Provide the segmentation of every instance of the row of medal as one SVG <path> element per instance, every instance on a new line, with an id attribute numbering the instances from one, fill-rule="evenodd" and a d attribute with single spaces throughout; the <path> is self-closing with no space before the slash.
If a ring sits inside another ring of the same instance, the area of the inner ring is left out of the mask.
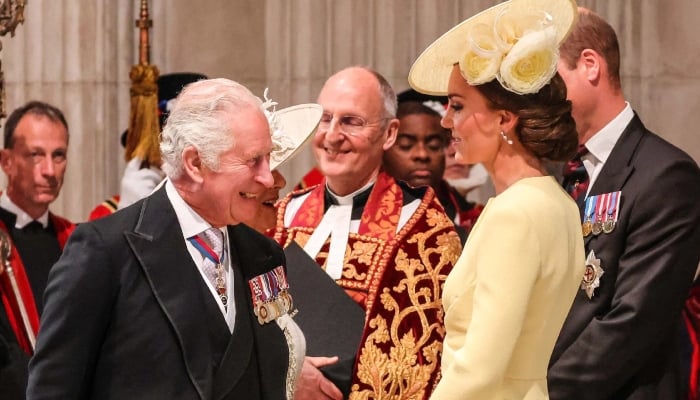
<path id="1" fill-rule="evenodd" d="M 272 270 L 254 277 L 248 281 L 254 306 L 254 311 L 257 317 L 259 324 L 263 325 L 291 312 L 293 305 L 292 298 L 288 291 L 289 286 L 283 266 L 278 266 Z"/>
<path id="2" fill-rule="evenodd" d="M 603 233 L 609 234 L 615 229 L 618 218 L 618 214 L 621 192 L 618 191 L 587 197 L 585 201 L 584 216 L 584 220 L 582 224 L 582 232 L 584 237 L 588 237 L 592 234 L 597 236 Z"/>

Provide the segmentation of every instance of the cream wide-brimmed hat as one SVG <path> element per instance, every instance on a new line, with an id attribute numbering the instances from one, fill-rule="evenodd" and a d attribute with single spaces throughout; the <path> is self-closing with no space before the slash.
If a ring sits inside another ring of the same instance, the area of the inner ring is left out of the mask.
<path id="1" fill-rule="evenodd" d="M 577 6 L 574 0 L 510 0 L 485 10 L 458 24 L 435 41 L 420 55 L 411 68 L 408 79 L 410 85 L 419 92 L 434 95 L 445 95 L 453 65 L 459 64 L 461 73 L 470 85 L 478 85 L 497 79 L 505 89 L 520 94 L 534 93 L 549 82 L 556 72 L 559 44 L 566 38 L 577 18 Z"/>
<path id="2" fill-rule="evenodd" d="M 265 112 L 268 118 L 272 137 L 273 147 L 270 157 L 270 169 L 273 170 L 279 167 L 285 162 L 293 157 L 303 146 L 316 130 L 323 112 L 323 108 L 319 104 L 311 103 L 306 104 L 300 104 L 279 110 L 269 111 Z"/>

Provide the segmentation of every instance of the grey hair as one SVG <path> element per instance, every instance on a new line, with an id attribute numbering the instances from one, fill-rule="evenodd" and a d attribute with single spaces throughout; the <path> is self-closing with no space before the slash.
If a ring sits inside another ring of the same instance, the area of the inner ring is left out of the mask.
<path id="1" fill-rule="evenodd" d="M 185 147 L 192 146 L 197 149 L 204 166 L 214 171 L 219 170 L 219 155 L 235 146 L 235 140 L 230 131 L 230 117 L 241 110 L 253 106 L 260 110 L 261 100 L 242 85 L 229 79 L 219 78 L 198 81 L 187 85 L 181 92 L 174 103 L 160 137 L 160 149 L 163 162 L 162 169 L 169 178 L 177 179 L 183 172 L 182 154 Z"/>
<path id="2" fill-rule="evenodd" d="M 379 84 L 379 91 L 383 101 L 384 109 L 386 117 L 395 118 L 396 116 L 398 105 L 397 95 L 392 87 L 385 77 L 375 70 L 365 67 L 364 68 L 373 75 L 374 75 L 377 80 Z"/>

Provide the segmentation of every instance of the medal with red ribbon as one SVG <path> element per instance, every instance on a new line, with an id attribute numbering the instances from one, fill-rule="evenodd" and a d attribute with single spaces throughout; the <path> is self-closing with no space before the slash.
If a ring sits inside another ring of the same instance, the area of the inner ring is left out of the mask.
<path id="1" fill-rule="evenodd" d="M 214 283 L 215 289 L 225 308 L 228 300 L 226 285 L 222 264 L 222 260 L 220 260 L 219 255 L 199 236 L 189 237 L 188 239 L 193 246 L 202 254 L 202 256 L 212 262 L 215 266 L 215 279 Z"/>
<path id="2" fill-rule="evenodd" d="M 605 203 L 604 199 L 605 195 L 599 195 L 593 196 L 595 203 L 595 220 L 592 226 L 592 233 L 596 236 L 603 232 L 603 219 Z"/>
<path id="3" fill-rule="evenodd" d="M 272 270 L 254 277 L 248 281 L 251 292 L 254 307 L 254 311 L 261 325 L 274 320 L 285 314 L 289 313 L 292 307 L 292 300 L 291 295 L 287 292 L 289 287 L 283 266 L 280 265 Z"/>
<path id="4" fill-rule="evenodd" d="M 605 221 L 603 225 L 603 232 L 607 234 L 611 233 L 615 228 L 618 217 L 618 211 L 621 195 L 621 191 L 614 192 L 608 193 L 609 197 L 607 202 L 606 211 L 607 216 Z"/>

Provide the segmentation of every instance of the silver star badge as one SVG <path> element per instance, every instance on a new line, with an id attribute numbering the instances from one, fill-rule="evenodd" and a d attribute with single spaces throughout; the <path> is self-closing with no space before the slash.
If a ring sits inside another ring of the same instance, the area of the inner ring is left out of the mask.
<path id="1" fill-rule="evenodd" d="M 594 294 L 594 290 L 600 286 L 600 279 L 604 273 L 604 271 L 601 266 L 601 260 L 596 258 L 593 250 L 591 250 L 587 256 L 584 275 L 581 284 L 581 289 L 585 291 L 590 300 Z"/>

